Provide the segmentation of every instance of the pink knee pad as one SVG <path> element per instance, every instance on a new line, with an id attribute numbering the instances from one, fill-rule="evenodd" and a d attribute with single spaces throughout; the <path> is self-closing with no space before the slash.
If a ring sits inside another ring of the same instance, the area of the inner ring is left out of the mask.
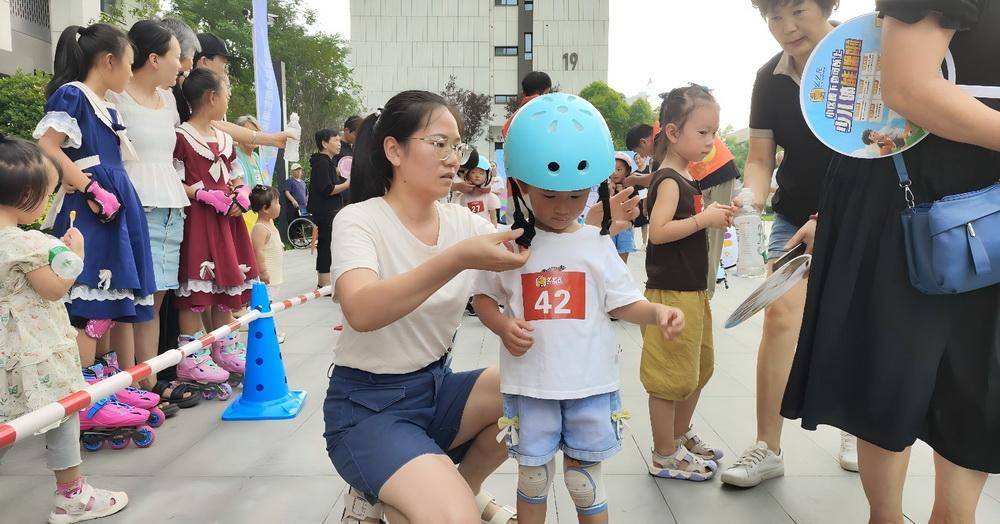
<path id="1" fill-rule="evenodd" d="M 91 338 L 97 340 L 103 337 L 115 324 L 114 320 L 106 319 L 89 319 L 84 330 L 85 334 Z"/>

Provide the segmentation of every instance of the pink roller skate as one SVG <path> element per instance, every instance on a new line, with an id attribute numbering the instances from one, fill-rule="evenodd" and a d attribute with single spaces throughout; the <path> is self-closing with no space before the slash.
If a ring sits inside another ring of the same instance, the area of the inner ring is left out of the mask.
<path id="1" fill-rule="evenodd" d="M 229 377 L 228 384 L 233 387 L 237 386 L 242 382 L 245 371 L 246 353 L 240 350 L 236 334 L 231 334 L 213 343 L 211 353 L 213 361 L 220 367 L 229 372 Z"/>
<path id="2" fill-rule="evenodd" d="M 99 401 L 91 407 L 80 412 L 81 440 L 85 449 L 92 452 L 102 449 L 106 440 L 112 449 L 122 449 L 126 447 L 131 439 L 137 447 L 144 448 L 150 446 L 155 440 L 155 431 L 145 423 L 150 415 L 148 411 L 123 404 L 110 397 Z"/>
<path id="3" fill-rule="evenodd" d="M 177 378 L 181 381 L 199 389 L 206 400 L 210 400 L 217 397 L 221 400 L 228 400 L 232 393 L 232 387 L 226 382 L 229 378 L 229 372 L 219 366 L 213 359 L 208 348 L 202 348 L 185 358 L 177 365 Z M 179 340 L 181 346 L 195 338 L 182 335 Z"/>
<path id="4" fill-rule="evenodd" d="M 166 417 L 165 413 L 158 407 L 160 400 L 159 395 L 142 389 L 130 386 L 112 395 L 113 399 L 124 404 L 151 412 L 147 424 L 155 428 L 162 425 Z M 121 371 L 115 366 L 102 364 L 98 362 L 89 368 L 84 369 L 84 378 L 90 385 Z M 105 359 L 117 363 L 116 358 L 107 359 L 107 355 Z"/>

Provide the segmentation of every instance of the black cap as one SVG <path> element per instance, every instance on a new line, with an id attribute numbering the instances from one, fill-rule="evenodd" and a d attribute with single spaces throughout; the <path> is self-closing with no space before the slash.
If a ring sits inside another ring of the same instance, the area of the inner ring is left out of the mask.
<path id="1" fill-rule="evenodd" d="M 198 54 L 198 58 L 205 56 L 209 57 L 218 56 L 223 56 L 227 58 L 231 57 L 226 44 L 222 39 L 210 33 L 199 33 L 197 36 L 202 50 Z"/>

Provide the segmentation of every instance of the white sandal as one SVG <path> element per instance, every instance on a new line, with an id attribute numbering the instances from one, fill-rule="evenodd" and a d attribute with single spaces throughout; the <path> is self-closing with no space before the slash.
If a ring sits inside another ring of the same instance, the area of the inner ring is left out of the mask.
<path id="1" fill-rule="evenodd" d="M 48 521 L 51 524 L 73 523 L 100 518 L 114 514 L 123 509 L 128 503 L 128 498 L 125 492 L 118 492 L 94 488 L 84 481 L 81 492 L 70 498 L 59 494 L 55 494 L 55 507 L 49 516 Z"/>
<path id="2" fill-rule="evenodd" d="M 344 496 L 345 507 L 341 519 L 341 524 L 384 524 L 384 508 L 381 502 L 372 505 L 365 497 L 363 493 L 353 487 L 349 486 L 348 490 Z"/>
<path id="3" fill-rule="evenodd" d="M 475 499 L 481 518 L 483 524 L 516 524 L 517 520 L 516 511 L 512 508 L 497 503 L 493 495 L 482 489 L 479 494 L 476 495 Z M 494 507 L 494 514 L 487 516 L 487 510 Z"/>

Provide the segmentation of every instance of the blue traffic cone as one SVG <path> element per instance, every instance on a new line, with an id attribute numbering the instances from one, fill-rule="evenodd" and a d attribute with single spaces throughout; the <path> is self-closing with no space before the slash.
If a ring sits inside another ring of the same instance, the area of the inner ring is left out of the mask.
<path id="1" fill-rule="evenodd" d="M 307 397 L 307 391 L 290 391 L 288 385 L 281 354 L 279 348 L 274 320 L 271 315 L 252 321 L 249 326 L 247 359 L 243 385 L 243 392 L 225 411 L 222 416 L 222 420 L 265 420 L 294 418 L 300 411 Z M 265 284 L 257 282 L 252 289 L 250 307 L 266 314 L 271 312 L 270 303 Z"/>

